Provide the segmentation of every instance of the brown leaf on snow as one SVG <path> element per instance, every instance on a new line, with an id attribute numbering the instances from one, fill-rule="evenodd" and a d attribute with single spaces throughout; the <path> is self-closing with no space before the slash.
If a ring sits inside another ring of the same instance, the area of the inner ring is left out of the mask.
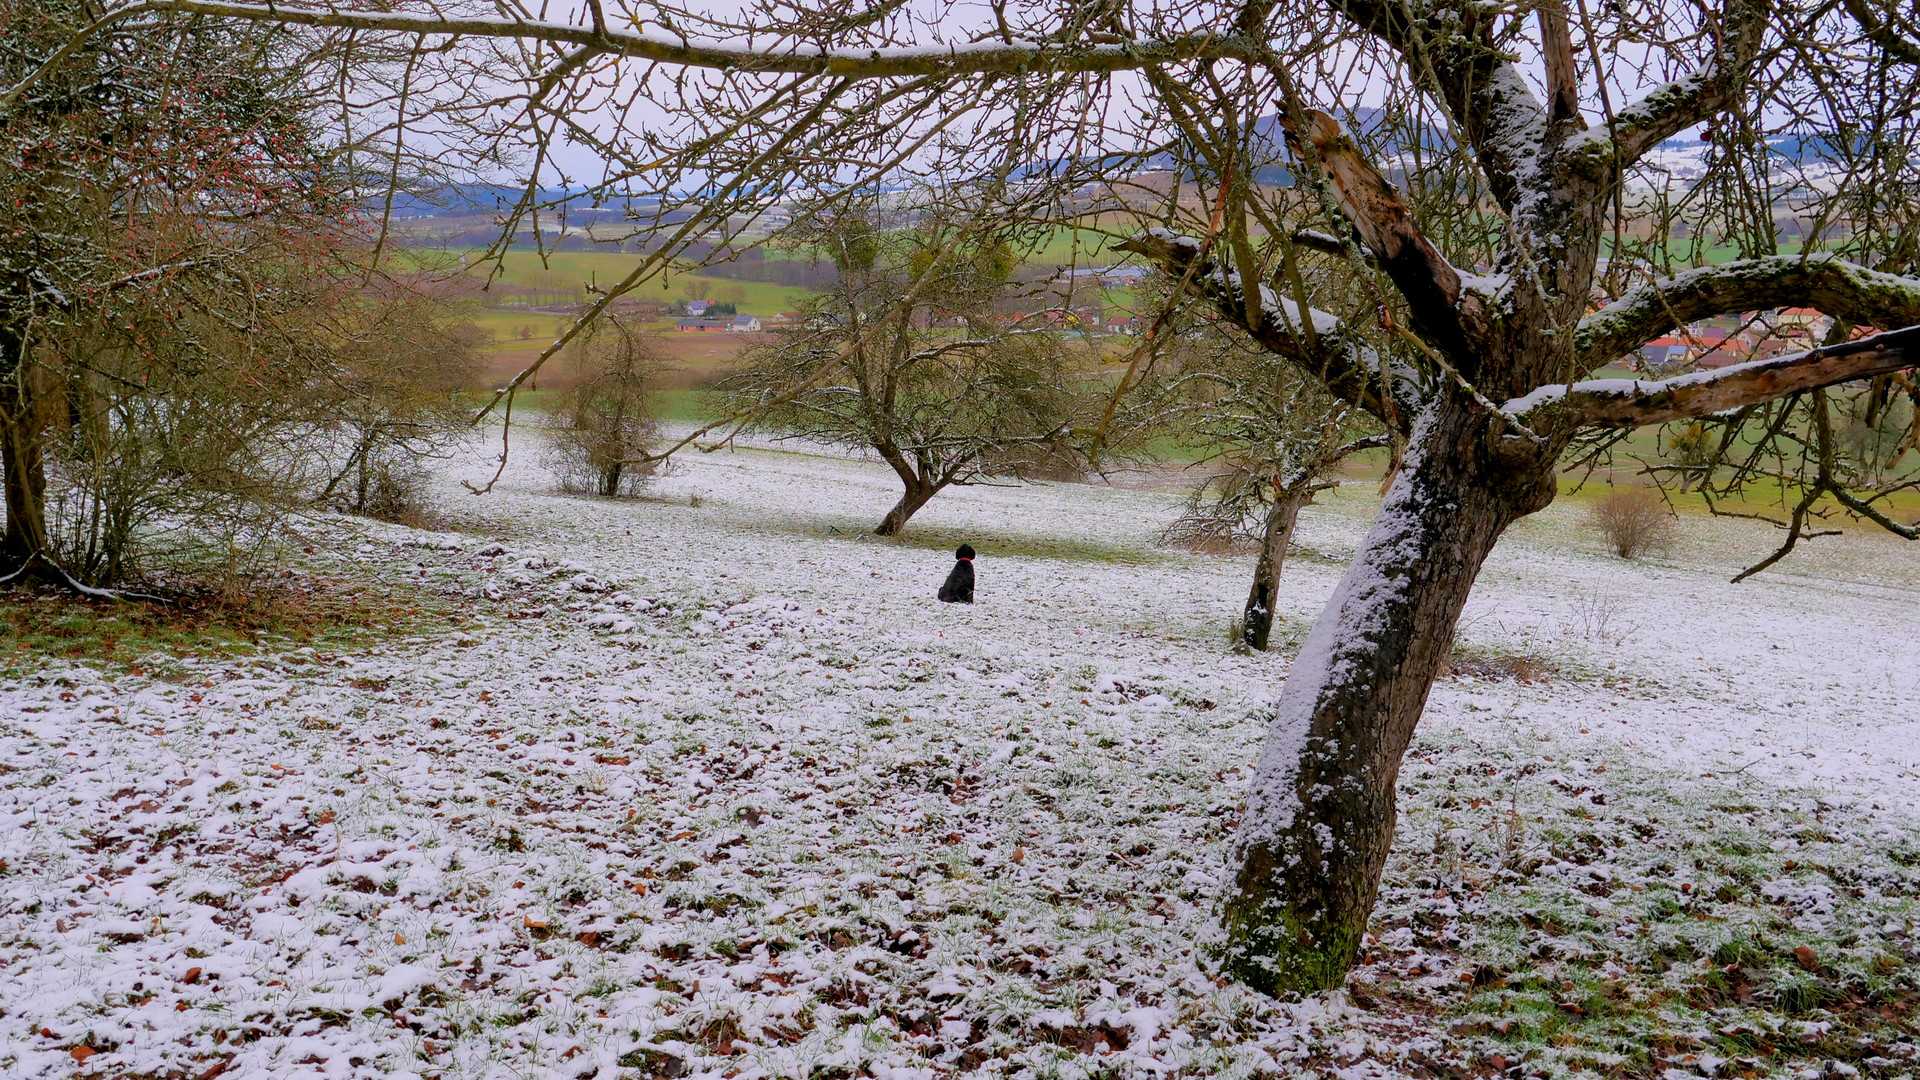
<path id="1" fill-rule="evenodd" d="M 83 1062 L 98 1052 L 91 1047 L 82 1045 L 74 1047 L 70 1052 L 73 1059 L 77 1062 Z"/>
<path id="2" fill-rule="evenodd" d="M 1818 971 L 1821 965 L 1817 953 L 1808 946 L 1803 945 L 1795 948 L 1794 953 L 1795 958 L 1802 968 L 1808 971 Z"/>
<path id="3" fill-rule="evenodd" d="M 200 980 L 202 973 L 202 968 L 198 967 L 193 967 L 188 969 L 182 979 L 184 983 L 192 984 L 196 983 Z"/>

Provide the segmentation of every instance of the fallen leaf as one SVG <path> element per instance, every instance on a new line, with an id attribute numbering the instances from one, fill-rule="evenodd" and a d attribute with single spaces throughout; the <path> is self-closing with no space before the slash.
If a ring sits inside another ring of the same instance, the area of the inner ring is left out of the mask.
<path id="1" fill-rule="evenodd" d="M 1817 971 L 1820 967 L 1819 957 L 1815 951 L 1806 945 L 1795 947 L 1794 955 L 1800 966 L 1809 971 Z"/>
<path id="2" fill-rule="evenodd" d="M 1012 855 L 1012 861 L 1018 864 L 1023 863 L 1026 853 L 1026 849 L 1022 846 L 1018 846 L 1014 851 Z"/>
<path id="3" fill-rule="evenodd" d="M 188 969 L 181 981 L 191 984 L 197 983 L 200 979 L 202 974 L 202 968 L 198 967 L 193 967 Z"/>
<path id="4" fill-rule="evenodd" d="M 98 1052 L 94 1048 L 82 1045 L 73 1048 L 70 1052 L 73 1059 L 77 1062 L 83 1062 Z"/>
<path id="5" fill-rule="evenodd" d="M 394 945 L 405 945 L 406 940 L 402 934 L 396 933 L 394 936 Z"/>

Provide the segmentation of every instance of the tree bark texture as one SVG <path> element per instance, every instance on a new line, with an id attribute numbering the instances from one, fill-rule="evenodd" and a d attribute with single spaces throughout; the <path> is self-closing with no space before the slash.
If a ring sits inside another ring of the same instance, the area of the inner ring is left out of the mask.
<path id="1" fill-rule="evenodd" d="M 888 512 L 874 531 L 876 535 L 889 537 L 898 535 L 911 517 L 937 493 L 937 486 L 915 482 L 908 485 L 900 499 Z"/>
<path id="2" fill-rule="evenodd" d="M 1293 489 L 1283 489 L 1278 492 L 1266 518 L 1262 544 L 1244 614 L 1243 642 L 1252 649 L 1265 651 L 1268 647 L 1283 566 L 1300 510 L 1308 500 L 1310 485 L 1304 482 Z"/>
<path id="3" fill-rule="evenodd" d="M 45 552 L 45 463 L 40 437 L 39 411 L 25 355 L 25 335 L 17 327 L 0 326 L 0 472 L 4 477 L 6 521 L 4 535 L 0 537 L 0 573 L 11 573 Z"/>
<path id="4" fill-rule="evenodd" d="M 1276 716 L 1248 796 L 1235 859 L 1238 871 L 1223 904 L 1222 963 L 1229 973 L 1268 993 L 1311 993 L 1340 986 L 1360 948 L 1395 832 L 1397 772 L 1433 682 L 1451 649 L 1457 620 L 1482 563 L 1509 523 L 1550 503 L 1556 481 L 1551 457 L 1497 453 L 1498 435 L 1462 396 L 1447 394 L 1420 419 L 1405 464 L 1351 566 L 1310 633 L 1282 689 Z"/>

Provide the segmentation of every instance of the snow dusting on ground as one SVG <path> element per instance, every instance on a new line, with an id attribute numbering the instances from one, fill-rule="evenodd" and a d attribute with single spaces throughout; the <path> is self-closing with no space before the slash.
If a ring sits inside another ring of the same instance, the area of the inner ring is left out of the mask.
<path id="1" fill-rule="evenodd" d="M 1920 869 L 1920 553 L 1862 537 L 1739 587 L 1726 580 L 1766 530 L 1697 522 L 1686 556 L 1650 565 L 1611 560 L 1558 508 L 1503 540 L 1470 607 L 1455 675 L 1438 685 L 1402 780 L 1402 829 L 1365 964 L 1344 993 L 1283 1005 L 1212 977 L 1204 953 L 1228 841 L 1291 648 L 1253 658 L 1226 648 L 1251 560 L 1165 552 L 1152 544 L 1180 501 L 1168 492 L 1069 484 L 953 490 L 922 511 L 903 545 L 864 535 L 897 494 L 885 469 L 831 457 L 748 450 L 690 457 L 640 501 L 558 497 L 524 451 L 494 493 L 476 500 L 451 483 L 492 474 L 480 456 L 453 469 L 443 497 L 461 532 L 372 526 L 316 572 L 372 574 L 461 600 L 472 620 L 444 636 L 388 638 L 376 646 L 111 667 L 50 661 L 0 680 L 0 1072 L 10 1077 L 1004 1077 L 1672 1075 L 1914 1076 Z M 1283 629 L 1296 645 L 1365 526 L 1367 487 L 1347 488 L 1307 515 L 1283 587 Z M 976 606 L 931 602 L 961 539 L 980 548 Z"/>

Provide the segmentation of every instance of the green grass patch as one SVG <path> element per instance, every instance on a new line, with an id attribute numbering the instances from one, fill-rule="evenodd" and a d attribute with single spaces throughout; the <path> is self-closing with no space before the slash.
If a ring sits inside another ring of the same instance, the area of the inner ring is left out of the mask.
<path id="1" fill-rule="evenodd" d="M 904 534 L 893 538 L 869 537 L 874 541 L 918 549 L 953 551 L 963 542 L 973 545 L 981 558 L 1006 557 L 1046 558 L 1136 566 L 1168 561 L 1172 556 L 1156 550 L 1066 537 L 1047 537 L 969 529 L 915 528 L 910 521 Z"/>
<path id="2" fill-rule="evenodd" d="M 550 252 L 543 259 L 538 251 L 517 249 L 504 253 L 497 282 L 550 294 L 553 299 L 584 303 L 589 299 L 587 288 L 590 283 L 604 287 L 625 278 L 644 258 L 632 253 L 593 251 Z M 670 274 L 663 289 L 657 281 L 633 295 L 669 300 L 683 300 L 702 288 L 710 300 L 737 303 L 742 311 L 763 316 L 794 309 L 808 291 L 792 286 L 767 282 L 743 281 L 700 274 Z M 506 321 L 531 317 L 513 312 L 510 307 L 489 299 L 487 304 Z M 493 272 L 493 264 L 473 265 L 469 273 L 484 280 Z M 474 264 L 480 252 L 469 252 L 469 263 Z"/>
<path id="3" fill-rule="evenodd" d="M 699 389 L 677 389 L 661 391 L 655 395 L 660 420 L 672 422 L 705 423 L 719 418 L 723 414 L 716 406 L 711 392 Z"/>
<path id="4" fill-rule="evenodd" d="M 1920 1018 L 1920 873 L 1902 859 L 1920 847 L 1920 833 L 1905 816 L 1807 791 L 1779 791 L 1734 774 L 1689 778 L 1652 773 L 1622 758 L 1607 761 L 1564 744 L 1489 746 L 1480 729 L 1423 737 L 1412 750 L 1400 783 L 1405 816 L 1376 917 L 1373 984 L 1361 994 L 1387 996 L 1446 1018 L 1456 1048 L 1477 1061 L 1499 1056 L 1533 1077 L 1654 1076 L 1713 1057 L 1725 1062 L 1721 1075 L 1785 1076 L 1835 1060 L 1864 1071 L 1903 1053 Z M 1417 983 L 1394 958 L 1424 953 L 1455 957 L 1451 977 Z"/>

